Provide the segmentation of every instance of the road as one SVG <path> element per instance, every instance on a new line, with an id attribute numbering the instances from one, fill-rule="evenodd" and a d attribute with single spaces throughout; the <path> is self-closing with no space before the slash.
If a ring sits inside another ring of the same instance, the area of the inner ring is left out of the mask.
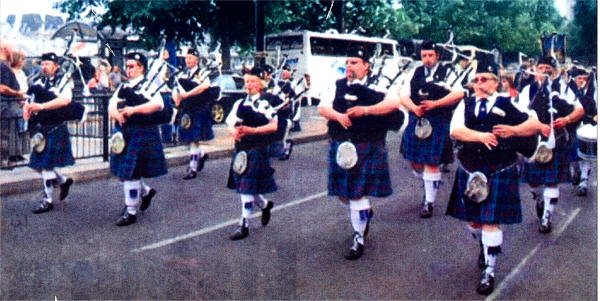
<path id="1" fill-rule="evenodd" d="M 117 178 L 73 185 L 68 198 L 49 213 L 34 216 L 30 211 L 40 200 L 39 191 L 4 197 L 1 204 L 2 216 L 0 276 L 0 295 L 2 299 L 195 299 L 485 299 L 474 292 L 480 275 L 477 265 L 478 246 L 461 222 L 444 215 L 454 173 L 445 174 L 432 219 L 423 220 L 417 217 L 423 189 L 400 156 L 398 135 L 392 134 L 387 138 L 394 194 L 387 198 L 371 200 L 375 213 L 363 258 L 352 262 L 343 259 L 343 254 L 350 245 L 351 228 L 346 209 L 335 199 L 327 196 L 327 141 L 298 145 L 290 161 L 274 161 L 279 191 L 267 196 L 276 203 L 270 225 L 262 228 L 259 217 L 250 220 L 250 237 L 240 241 L 231 241 L 226 237 L 233 229 L 241 210 L 239 196 L 224 187 L 230 159 L 210 160 L 198 178 L 190 181 L 180 180 L 186 170 L 184 166 L 169 169 L 169 175 L 146 181 L 159 191 L 149 209 L 140 216 L 136 224 L 122 228 L 114 225 L 122 207 L 123 189 Z M 596 179 L 594 175 L 591 191 L 586 198 L 575 197 L 571 185 L 562 185 L 552 233 L 544 236 L 537 231 L 537 218 L 526 186 L 522 185 L 524 219 L 521 224 L 504 227 L 504 240 L 496 274 L 496 291 L 487 299 L 564 299 L 597 300 L 597 208 Z"/>

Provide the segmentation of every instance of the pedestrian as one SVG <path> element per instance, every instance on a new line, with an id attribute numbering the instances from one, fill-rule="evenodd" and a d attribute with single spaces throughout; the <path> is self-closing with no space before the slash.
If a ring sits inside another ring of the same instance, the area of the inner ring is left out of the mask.
<path id="1" fill-rule="evenodd" d="M 39 133 L 45 137 L 45 147 L 33 147 L 30 159 L 29 166 L 41 173 L 44 187 L 43 200 L 33 212 L 37 214 L 53 210 L 53 189 L 57 184 L 60 188 L 59 200 L 63 200 L 67 197 L 70 187 L 73 183 L 73 179 L 60 174 L 55 168 L 73 165 L 74 161 L 71 148 L 70 135 L 66 123 L 65 117 L 61 110 L 72 103 L 72 96 L 73 82 L 69 75 L 60 72 L 59 59 L 55 53 L 44 53 L 41 57 L 41 74 L 32 80 L 32 84 L 26 93 L 35 95 L 35 101 L 24 105 L 24 118 L 29 120 L 30 134 Z"/>
<path id="2" fill-rule="evenodd" d="M 274 202 L 265 199 L 264 194 L 274 192 L 277 188 L 274 177 L 275 170 L 270 166 L 270 157 L 267 147 L 273 143 L 272 134 L 276 132 L 278 122 L 276 112 L 265 97 L 264 91 L 266 87 L 262 79 L 264 71 L 261 66 L 255 66 L 244 77 L 245 89 L 247 93 L 246 97 L 235 102 L 230 113 L 226 119 L 229 130 L 235 141 L 234 155 L 227 185 L 229 189 L 234 189 L 240 195 L 242 212 L 238 226 L 228 238 L 235 240 L 243 239 L 249 235 L 249 219 L 254 203 L 262 210 L 261 224 L 265 226 L 269 223 Z"/>
<path id="3" fill-rule="evenodd" d="M 566 84 L 559 77 L 555 77 L 556 61 L 553 57 L 543 57 L 537 62 L 536 71 L 533 82 L 523 88 L 519 96 L 519 105 L 528 107 L 535 111 L 538 120 L 544 124 L 546 132 L 554 131 L 554 141 L 548 140 L 548 146 L 553 154 L 548 162 L 529 162 L 525 164 L 523 174 L 524 180 L 529 184 L 531 193 L 536 204 L 536 210 L 540 223 L 538 228 L 540 233 L 550 233 L 552 229 L 551 222 L 554 209 L 558 202 L 559 194 L 558 184 L 571 181 L 570 176 L 568 155 L 569 137 L 572 137 L 567 129 L 579 121 L 584 113 L 581 103 L 575 97 L 571 90 L 566 88 Z M 550 109 L 550 103 L 556 112 L 551 116 Z"/>
<path id="4" fill-rule="evenodd" d="M 11 131 L 11 141 L 14 141 L 15 145 L 14 152 L 9 157 L 9 161 L 13 162 L 26 160 L 23 155 L 27 153 L 29 149 L 29 137 L 25 127 L 25 123 L 22 117 L 23 111 L 20 106 L 17 113 L 18 117 L 17 122 L 17 131 Z M 25 63 L 25 52 L 20 49 L 14 51 L 10 62 L 10 66 L 19 84 L 19 89 L 21 93 L 26 93 L 28 89 L 28 81 L 27 76 L 23 70 Z M 21 107 L 24 103 L 22 102 L 18 102 Z"/>
<path id="5" fill-rule="evenodd" d="M 19 129 L 18 124 L 21 114 L 21 107 L 23 100 L 24 92 L 20 91 L 20 85 L 14 73 L 10 67 L 10 62 L 12 58 L 14 50 L 11 44 L 6 39 L 0 39 L 0 131 L 0 139 L 1 143 L 0 152 L 0 166 L 8 166 L 12 159 L 19 154 L 17 146 L 17 142 L 15 136 Z"/>
<path id="6" fill-rule="evenodd" d="M 512 103 L 510 97 L 500 96 L 497 92 L 499 82 L 498 67 L 494 62 L 478 62 L 474 83 L 474 95 L 466 98 L 458 106 L 452 118 L 450 126 L 450 135 L 460 145 L 458 154 L 459 166 L 456 172 L 453 186 L 446 214 L 469 223 L 469 228 L 481 247 L 478 263 L 483 272 L 476 291 L 480 294 L 488 295 L 494 290 L 495 269 L 497 258 L 501 251 L 503 235 L 500 225 L 518 223 L 522 221 L 519 187 L 518 147 L 521 143 L 517 136 L 532 136 L 541 129 L 541 124 L 534 118 L 516 108 Z M 483 177 L 482 187 L 474 187 L 475 177 Z"/>
<path id="7" fill-rule="evenodd" d="M 111 146 L 113 152 L 110 158 L 110 171 L 123 182 L 124 195 L 126 207 L 116 223 L 117 226 L 126 226 L 136 222 L 138 210 L 145 211 L 149 206 L 157 191 L 143 182 L 142 178 L 150 178 L 162 176 L 167 173 L 167 166 L 158 128 L 158 124 L 165 123 L 155 116 L 162 113 L 165 106 L 160 95 L 148 93 L 156 90 L 144 76 L 147 70 L 147 58 L 142 54 L 135 51 L 126 55 L 126 71 L 128 80 L 117 89 L 109 101 L 108 111 L 110 118 L 117 122 L 116 131 L 111 140 L 115 145 Z M 116 144 L 119 139 L 124 145 L 120 151 Z"/>
<path id="8" fill-rule="evenodd" d="M 197 50 L 193 48 L 189 48 L 185 59 L 186 69 L 182 76 L 176 79 L 178 82 L 171 95 L 175 105 L 179 108 L 179 140 L 183 142 L 189 143 L 189 148 L 190 160 L 187 172 L 183 179 L 188 180 L 196 178 L 198 172 L 203 169 L 205 162 L 208 158 L 208 154 L 203 149 L 203 145 L 214 138 L 210 106 L 210 96 L 208 92 L 211 85 L 207 70 L 202 70 L 199 65 L 199 54 Z"/>
<path id="9" fill-rule="evenodd" d="M 370 106 L 383 100 L 385 94 L 369 88 L 368 76 L 370 71 L 369 56 L 365 49 L 358 47 L 353 47 L 348 50 L 346 61 L 346 77 L 335 81 L 335 89 L 329 89 L 327 95 L 323 97 L 318 107 L 318 112 L 328 120 L 328 133 L 330 140 L 328 179 L 328 195 L 337 196 L 341 202 L 349 207 L 350 220 L 353 230 L 351 247 L 344 256 L 348 260 L 355 260 L 361 257 L 364 251 L 365 239 L 369 229 L 369 224 L 373 214 L 368 196 L 379 197 L 386 197 L 392 194 L 385 140 L 388 128 L 384 117 L 378 116 L 368 116 Z M 346 156 L 343 150 L 348 147 L 352 150 L 350 156 Z M 356 160 L 345 161 L 349 158 L 355 158 Z M 353 114 L 349 111 L 354 109 Z"/>

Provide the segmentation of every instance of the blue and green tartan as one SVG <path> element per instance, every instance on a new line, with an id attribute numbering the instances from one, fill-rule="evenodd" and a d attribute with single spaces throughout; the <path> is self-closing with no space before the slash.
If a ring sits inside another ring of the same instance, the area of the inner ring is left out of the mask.
<path id="1" fill-rule="evenodd" d="M 449 134 L 449 119 L 439 116 L 427 117 L 433 129 L 430 137 L 426 139 L 418 139 L 415 134 L 415 129 L 418 119 L 412 112 L 409 116 L 409 121 L 402 138 L 401 147 L 401 152 L 404 158 L 411 162 L 432 165 L 438 165 L 442 163 L 444 144 Z"/>
<path id="2" fill-rule="evenodd" d="M 188 113 L 192 120 L 192 125 L 188 130 L 184 129 L 179 126 L 178 128 L 179 132 L 179 140 L 184 142 L 208 141 L 214 139 L 214 135 L 212 127 L 211 114 L 209 109 L 204 109 Z"/>
<path id="3" fill-rule="evenodd" d="M 69 132 L 66 125 L 62 124 L 52 129 L 46 134 L 45 133 L 47 144 L 46 149 L 41 153 L 39 154 L 34 151 L 32 151 L 29 164 L 29 167 L 36 169 L 51 169 L 57 167 L 61 167 L 73 165 L 75 162 L 72 153 L 70 138 Z"/>
<path id="4" fill-rule="evenodd" d="M 156 125 L 150 126 L 128 126 L 122 130 L 126 141 L 126 146 L 122 154 L 111 154 L 110 159 L 110 169 L 113 174 L 123 180 L 138 179 L 142 177 L 147 178 L 157 177 L 162 175 L 167 174 L 167 165 L 162 145 L 158 128 Z"/>
<path id="5" fill-rule="evenodd" d="M 345 170 L 337 165 L 336 160 L 337 148 L 342 142 L 330 140 L 329 162 L 328 185 L 328 194 L 351 199 L 357 199 L 367 195 L 378 197 L 385 197 L 391 195 L 393 191 L 392 192 L 385 141 L 355 143 L 358 159 L 356 166 L 349 170 Z"/>
<path id="6" fill-rule="evenodd" d="M 236 190 L 237 193 L 244 194 L 249 194 L 253 195 L 269 193 L 276 191 L 277 187 L 275 182 L 274 175 L 275 170 L 270 165 L 270 153 L 264 148 L 254 148 L 246 151 L 248 157 L 247 162 L 247 169 L 241 176 L 236 173 L 233 173 L 233 186 L 228 186 L 228 188 Z M 235 157 L 235 152 L 231 163 Z"/>
<path id="7" fill-rule="evenodd" d="M 464 221 L 491 224 L 505 224 L 520 223 L 522 219 L 521 207 L 519 191 L 519 167 L 516 165 L 488 177 L 488 183 L 491 183 L 490 188 L 490 193 L 487 199 L 480 203 L 473 202 L 467 199 L 464 195 L 466 188 L 469 175 L 465 170 L 459 167 L 456 172 L 454 183 L 447 209 L 446 214 Z M 481 170 L 484 174 L 488 175 L 489 170 Z"/>
<path id="8" fill-rule="evenodd" d="M 524 164 L 523 180 L 531 186 L 536 187 L 542 185 L 556 185 L 560 183 L 567 183 L 571 181 L 571 177 L 569 168 L 568 149 L 559 151 L 555 148 L 553 152 L 553 157 L 551 161 L 545 164 L 529 163 L 528 162 Z"/>

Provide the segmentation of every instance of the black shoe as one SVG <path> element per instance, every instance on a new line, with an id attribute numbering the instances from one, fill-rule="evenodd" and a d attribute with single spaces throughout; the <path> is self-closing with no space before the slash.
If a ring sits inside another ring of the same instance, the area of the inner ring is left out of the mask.
<path id="1" fill-rule="evenodd" d="M 586 196 L 587 194 L 587 187 L 583 185 L 579 185 L 577 188 L 576 193 L 576 195 L 582 197 L 582 196 Z"/>
<path id="2" fill-rule="evenodd" d="M 141 201 L 140 210 L 143 211 L 144 211 L 150 206 L 151 200 L 155 195 L 156 194 L 156 190 L 152 188 L 151 188 L 149 192 L 144 196 L 142 196 Z"/>
<path id="3" fill-rule="evenodd" d="M 36 214 L 47 212 L 52 210 L 53 208 L 53 204 L 45 201 L 42 201 L 40 205 L 35 209 L 32 211 L 35 215 Z"/>
<path id="4" fill-rule="evenodd" d="M 427 203 L 423 203 L 423 206 L 420 213 L 420 217 L 423 218 L 430 218 L 432 215 L 433 208 L 432 204 Z"/>
<path id="5" fill-rule="evenodd" d="M 369 233 L 370 223 L 371 220 L 374 215 L 374 211 L 370 208 L 369 210 L 369 214 L 363 236 L 364 237 L 366 238 L 367 234 Z"/>
<path id="6" fill-rule="evenodd" d="M 543 200 L 539 200 L 539 198 L 536 202 L 536 213 L 539 219 L 541 219 L 543 215 L 544 209 L 544 204 Z"/>
<path id="7" fill-rule="evenodd" d="M 478 266 L 480 269 L 484 269 L 486 266 L 485 257 L 482 243 L 480 241 L 480 251 L 478 259 Z"/>
<path id="8" fill-rule="evenodd" d="M 577 168 L 573 177 L 572 175 L 572 185 L 575 186 L 579 185 L 581 180 L 581 170 L 578 168 Z"/>
<path id="9" fill-rule="evenodd" d="M 541 221 L 538 229 L 540 233 L 544 234 L 548 234 L 549 233 L 552 231 L 552 225 L 551 221 L 546 219 L 542 219 Z"/>
<path id="10" fill-rule="evenodd" d="M 198 165 L 197 172 L 199 172 L 203 169 L 205 162 L 208 158 L 208 154 L 204 154 L 204 156 L 199 159 Z"/>
<path id="11" fill-rule="evenodd" d="M 129 214 L 127 211 L 117 220 L 116 225 L 119 226 L 126 226 L 132 224 L 136 222 L 136 215 Z"/>
<path id="12" fill-rule="evenodd" d="M 188 173 L 183 177 L 184 180 L 188 180 L 196 178 L 197 174 L 198 173 L 190 169 L 188 169 Z"/>
<path id="13" fill-rule="evenodd" d="M 229 238 L 232 240 L 239 240 L 244 238 L 248 236 L 249 234 L 249 232 L 248 227 L 244 226 L 238 226 L 235 231 L 230 234 Z"/>
<path id="14" fill-rule="evenodd" d="M 261 223 L 264 227 L 265 226 L 269 223 L 271 216 L 271 209 L 273 208 L 274 204 L 273 202 L 269 201 L 267 201 L 267 205 L 262 210 Z"/>
<path id="15" fill-rule="evenodd" d="M 494 287 L 494 278 L 495 277 L 490 274 L 489 274 L 484 271 L 482 277 L 479 284 L 477 288 L 477 293 L 483 295 L 488 295 L 493 291 Z"/>
<path id="16" fill-rule="evenodd" d="M 62 200 L 63 200 L 68 196 L 70 187 L 73 183 L 74 182 L 72 178 L 67 178 L 65 182 L 59 185 L 60 187 L 60 192 L 59 199 Z"/>
<path id="17" fill-rule="evenodd" d="M 354 260 L 359 259 L 362 255 L 364 251 L 364 245 L 359 243 L 358 242 L 358 238 L 360 237 L 360 233 L 354 232 L 353 237 L 353 244 L 349 251 L 344 255 L 345 259 L 350 260 Z"/>

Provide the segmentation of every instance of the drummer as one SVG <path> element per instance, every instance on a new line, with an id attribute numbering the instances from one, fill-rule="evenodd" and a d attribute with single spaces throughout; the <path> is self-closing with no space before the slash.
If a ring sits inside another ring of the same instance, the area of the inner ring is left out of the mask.
<path id="1" fill-rule="evenodd" d="M 348 49 L 346 64 L 346 77 L 335 81 L 335 89 L 329 89 L 327 96 L 323 98 L 318 107 L 318 112 L 328 120 L 328 132 L 330 139 L 328 182 L 328 193 L 337 197 L 345 205 L 349 205 L 350 220 L 353 230 L 352 238 L 353 244 L 344 257 L 349 260 L 356 260 L 362 256 L 369 224 L 373 214 L 368 196 L 381 197 L 389 196 L 392 192 L 385 141 L 387 130 L 384 117 L 368 116 L 370 105 L 384 99 L 384 94 L 368 87 L 367 80 L 370 69 L 369 57 L 365 50 L 358 47 Z M 336 159 L 344 154 L 338 154 L 338 148 L 345 143 L 351 143 L 355 150 L 352 155 L 358 158 L 354 163 L 347 166 L 338 163 Z M 354 109 L 353 117 L 349 116 L 349 109 Z"/>
<path id="2" fill-rule="evenodd" d="M 575 68 L 573 71 L 572 76 L 575 80 L 575 93 L 579 99 L 584 110 L 584 115 L 581 122 L 585 125 L 590 124 L 596 126 L 597 122 L 593 119 L 597 116 L 597 107 L 595 99 L 596 96 L 594 84 L 588 84 L 589 79 L 589 75 L 585 69 Z M 577 196 L 586 196 L 588 188 L 588 179 L 591 168 L 591 161 L 578 159 L 578 163 L 580 171 L 580 178 L 576 192 Z"/>
<path id="3" fill-rule="evenodd" d="M 500 224 L 520 223 L 522 219 L 519 192 L 519 168 L 517 162 L 517 150 L 513 147 L 523 138 L 515 136 L 530 136 L 541 130 L 541 124 L 534 118 L 516 108 L 511 102 L 510 97 L 501 96 L 496 92 L 499 83 L 498 66 L 492 62 L 479 62 L 473 82 L 475 95 L 467 98 L 459 104 L 453 115 L 450 126 L 450 135 L 460 146 L 458 154 L 459 164 L 446 214 L 470 223 L 468 227 L 480 245 L 479 265 L 483 270 L 481 279 L 477 288 L 477 293 L 487 295 L 493 291 L 494 285 L 496 260 L 501 251 L 503 236 Z M 485 198 L 478 199 L 469 196 L 467 190 L 469 175 L 479 171 L 486 176 L 489 192 Z"/>
<path id="4" fill-rule="evenodd" d="M 559 138 L 559 131 L 565 132 L 565 128 L 570 124 L 576 123 L 582 117 L 584 112 L 580 102 L 575 97 L 571 97 L 560 92 L 570 89 L 564 89 L 565 84 L 559 77 L 555 77 L 556 69 L 556 60 L 551 57 L 543 57 L 537 62 L 535 80 L 523 89 L 519 95 L 519 106 L 526 106 L 535 111 L 537 119 L 544 124 L 544 135 L 550 133 L 551 129 L 548 105 L 551 99 L 556 111 L 552 125 Z M 540 219 L 539 232 L 544 234 L 552 232 L 551 220 L 554 208 L 558 202 L 559 194 L 558 184 L 570 181 L 569 162 L 567 156 L 567 141 L 557 139 L 556 146 L 552 151 L 552 159 L 546 163 L 531 162 L 525 164 L 523 174 L 525 181 L 529 184 L 536 206 L 537 215 Z M 544 187 L 542 199 L 539 188 Z M 562 137 L 570 136 L 562 133 Z"/>

